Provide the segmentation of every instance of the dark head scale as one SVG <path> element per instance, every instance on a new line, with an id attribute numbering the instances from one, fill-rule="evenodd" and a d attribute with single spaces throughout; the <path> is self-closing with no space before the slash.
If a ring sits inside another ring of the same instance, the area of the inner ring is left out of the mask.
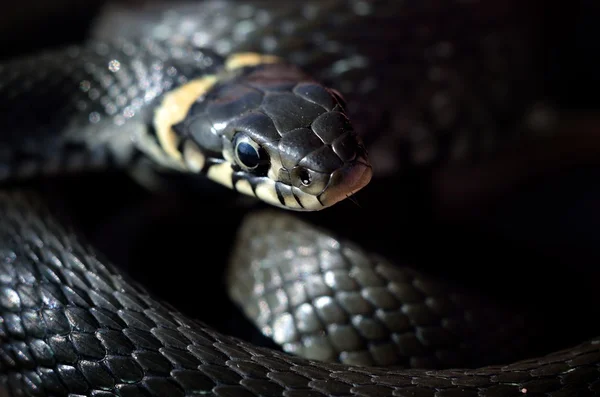
<path id="1" fill-rule="evenodd" d="M 366 151 L 345 113 L 344 102 L 339 93 L 322 85 L 294 66 L 278 61 L 245 65 L 227 69 L 226 73 L 218 77 L 205 94 L 195 100 L 183 120 L 172 126 L 183 161 L 209 176 L 213 180 L 272 204 L 295 210 L 318 210 L 332 205 L 364 187 L 370 181 L 372 173 Z"/>

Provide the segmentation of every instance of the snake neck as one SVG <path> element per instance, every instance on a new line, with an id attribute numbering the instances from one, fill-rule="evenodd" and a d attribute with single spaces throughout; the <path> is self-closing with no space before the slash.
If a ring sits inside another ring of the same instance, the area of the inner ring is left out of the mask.
<path id="1" fill-rule="evenodd" d="M 110 168 L 129 168 L 151 157 L 154 163 L 162 157 L 157 153 L 153 153 L 152 130 L 155 111 L 165 94 L 195 79 L 210 75 L 223 66 L 224 59 L 209 51 L 188 47 L 175 49 L 152 40 L 124 41 L 89 42 L 82 45 L 52 50 L 44 53 L 25 57 L 0 64 L 0 116 L 6 123 L 0 136 L 0 180 L 26 179 L 43 173 L 76 172 Z M 159 161 L 160 165 L 173 166 Z"/>

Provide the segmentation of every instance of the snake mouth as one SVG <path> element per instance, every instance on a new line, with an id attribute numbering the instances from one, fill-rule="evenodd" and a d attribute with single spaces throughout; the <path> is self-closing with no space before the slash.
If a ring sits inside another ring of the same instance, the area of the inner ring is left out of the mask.
<path id="1" fill-rule="evenodd" d="M 327 187 L 318 197 L 320 203 L 325 207 L 329 207 L 345 199 L 354 194 L 366 186 L 371 180 L 373 174 L 371 165 L 366 157 L 359 157 L 343 167 L 333 172 Z"/>
<path id="2" fill-rule="evenodd" d="M 297 187 L 267 178 L 263 178 L 262 183 L 257 184 L 257 188 L 253 191 L 256 196 L 264 201 L 289 210 L 300 211 L 318 211 L 330 207 L 339 202 L 349 197 L 367 185 L 370 181 L 372 177 L 372 168 L 366 157 L 360 156 L 335 171 L 329 176 L 329 180 L 326 187 L 318 194 L 311 194 L 302 190 Z"/>

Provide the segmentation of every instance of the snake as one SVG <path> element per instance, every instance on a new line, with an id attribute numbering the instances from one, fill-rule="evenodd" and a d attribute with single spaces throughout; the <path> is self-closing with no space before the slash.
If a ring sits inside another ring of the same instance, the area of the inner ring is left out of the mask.
<path id="1" fill-rule="evenodd" d="M 383 136 L 407 115 L 393 111 L 404 98 L 378 88 L 396 75 L 409 80 L 417 76 L 399 68 L 408 55 L 404 47 L 395 47 L 388 29 L 402 19 L 422 16 L 428 2 L 403 7 L 385 2 L 331 0 L 295 3 L 209 1 L 134 12 L 104 19 L 89 41 L 4 61 L 0 66 L 1 135 L 0 174 L 5 189 L 0 194 L 0 367 L 2 387 L 12 396 L 299 396 L 558 396 L 599 394 L 600 339 L 592 338 L 569 348 L 515 362 L 456 367 L 456 353 L 480 360 L 519 346 L 511 326 L 522 332 L 519 316 L 494 311 L 485 321 L 461 332 L 463 318 L 473 309 L 453 289 L 448 291 L 417 271 L 400 268 L 346 240 L 299 219 L 303 215 L 330 211 L 366 189 L 376 175 L 366 129 L 377 128 Z M 283 345 L 283 351 L 257 345 L 223 333 L 160 300 L 86 242 L 39 193 L 22 187 L 35 178 L 67 173 L 99 172 L 111 168 L 124 171 L 150 189 L 183 174 L 186 185 L 208 180 L 265 205 L 279 208 L 279 212 L 255 213 L 246 218 L 233 251 L 229 278 L 238 280 L 232 296 L 266 333 Z M 464 134 L 448 145 L 410 150 L 408 164 L 448 159 L 464 148 Z M 459 122 L 476 129 L 495 124 L 482 115 L 490 110 L 477 106 Z M 459 120 L 458 112 L 438 109 L 431 126 L 443 131 Z M 372 57 L 363 56 L 376 39 L 389 37 L 385 51 L 372 48 Z M 427 56 L 446 58 L 453 47 L 446 43 Z M 437 83 L 450 68 L 428 70 Z M 380 342 L 381 323 L 391 330 L 391 338 Z M 432 40 L 424 26 L 414 37 Z M 386 65 L 378 76 L 371 68 L 377 61 Z M 404 86 L 408 97 L 420 97 L 411 86 Z M 457 3 L 448 8 L 455 13 L 468 5 Z M 477 102 L 466 95 L 459 99 L 473 105 Z M 370 20 L 372 30 L 357 29 Z M 420 114 L 419 126 L 432 115 Z M 257 290 L 264 293 L 258 298 L 249 295 Z M 141 18 L 140 29 L 130 29 Z"/>

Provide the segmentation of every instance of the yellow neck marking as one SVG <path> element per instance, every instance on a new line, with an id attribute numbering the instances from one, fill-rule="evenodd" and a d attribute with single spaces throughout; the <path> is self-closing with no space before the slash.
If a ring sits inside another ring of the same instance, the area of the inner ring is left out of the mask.
<path id="1" fill-rule="evenodd" d="M 200 97 L 206 93 L 217 81 L 217 76 L 213 75 L 208 75 L 198 79 L 192 80 L 165 94 L 160 106 L 157 107 L 154 117 L 154 125 L 159 142 L 164 151 L 172 158 L 180 162 L 182 161 L 182 156 L 177 148 L 178 140 L 172 126 L 182 121 L 186 116 L 193 103 Z"/>
<path id="2" fill-rule="evenodd" d="M 192 105 L 197 99 L 208 92 L 219 79 L 219 75 L 209 75 L 192 80 L 165 94 L 160 105 L 156 109 L 154 117 L 154 125 L 159 143 L 163 150 L 171 159 L 176 161 L 181 164 L 183 161 L 181 154 L 177 148 L 178 144 L 178 139 L 171 126 L 184 120 Z M 236 53 L 227 58 L 225 64 L 225 72 L 231 72 L 246 66 L 253 66 L 261 64 L 282 62 L 280 58 L 273 55 L 266 55 L 249 52 L 244 53 Z"/>
<path id="3" fill-rule="evenodd" d="M 243 67 L 250 66 L 255 66 L 261 64 L 270 64 L 275 63 L 282 62 L 282 59 L 276 56 L 272 55 L 261 54 L 250 52 L 246 52 L 244 53 L 237 53 L 230 56 L 226 59 L 225 64 L 225 70 L 232 71 Z"/>

